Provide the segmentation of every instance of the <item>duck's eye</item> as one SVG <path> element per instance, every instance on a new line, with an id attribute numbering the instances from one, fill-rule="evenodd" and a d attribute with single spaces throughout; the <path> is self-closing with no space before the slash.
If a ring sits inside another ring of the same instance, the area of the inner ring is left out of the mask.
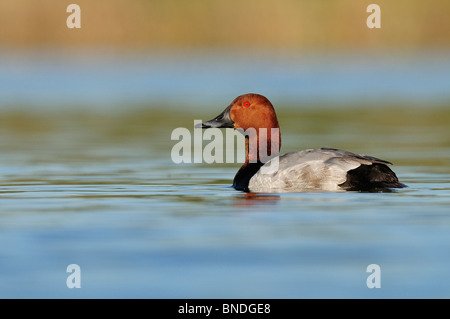
<path id="1" fill-rule="evenodd" d="M 245 107 L 249 107 L 250 105 L 250 103 L 248 102 L 244 102 L 243 105 Z"/>

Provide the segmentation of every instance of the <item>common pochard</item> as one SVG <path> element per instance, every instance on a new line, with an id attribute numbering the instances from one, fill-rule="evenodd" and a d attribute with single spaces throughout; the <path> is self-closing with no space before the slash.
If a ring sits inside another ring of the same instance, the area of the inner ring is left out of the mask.
<path id="1" fill-rule="evenodd" d="M 257 135 L 253 139 L 257 152 L 251 150 L 252 139 L 246 134 L 246 160 L 234 178 L 233 187 L 237 190 L 248 192 L 278 193 L 287 192 L 326 191 L 386 191 L 392 188 L 401 188 L 406 186 L 398 181 L 398 177 L 387 165 L 392 163 L 371 156 L 361 155 L 338 149 L 328 148 L 310 149 L 278 155 L 281 145 L 281 136 L 276 113 L 270 101 L 262 95 L 249 93 L 236 97 L 222 113 L 213 119 L 202 123 L 196 127 L 207 128 L 231 128 L 246 131 L 255 131 Z M 272 159 L 264 163 L 259 153 L 261 145 L 266 147 L 266 152 Z M 262 130 L 268 133 L 262 135 Z M 279 134 L 270 134 L 274 132 Z"/>

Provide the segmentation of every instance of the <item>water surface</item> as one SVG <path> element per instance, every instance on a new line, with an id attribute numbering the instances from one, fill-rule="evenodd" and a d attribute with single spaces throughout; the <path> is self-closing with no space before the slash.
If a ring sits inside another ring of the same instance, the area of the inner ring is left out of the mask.
<path id="1" fill-rule="evenodd" d="M 90 297 L 159 298 L 403 298 L 448 298 L 450 294 L 448 270 L 450 265 L 450 162 L 449 109 L 440 107 L 410 108 L 404 105 L 374 108 L 338 108 L 330 111 L 312 107 L 292 108 L 289 104 L 277 107 L 283 138 L 282 152 L 325 146 L 338 147 L 392 161 L 399 179 L 410 187 L 390 193 L 340 193 L 328 192 L 248 195 L 231 189 L 231 181 L 240 164 L 173 164 L 169 154 L 175 142 L 170 140 L 171 131 L 178 126 L 192 129 L 194 119 L 208 119 L 222 109 L 172 111 L 153 105 L 139 109 L 110 112 L 78 110 L 43 112 L 4 110 L 0 120 L 0 297 L 63 298 Z M 81 289 L 66 287 L 66 266 L 77 263 L 81 268 Z M 366 267 L 377 263 L 381 268 L 381 288 L 368 289 Z"/>

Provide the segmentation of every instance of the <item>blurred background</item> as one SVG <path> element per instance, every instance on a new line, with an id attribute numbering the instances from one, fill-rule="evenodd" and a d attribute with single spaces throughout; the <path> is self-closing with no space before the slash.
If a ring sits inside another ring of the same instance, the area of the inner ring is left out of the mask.
<path id="1" fill-rule="evenodd" d="M 69 29 L 66 25 L 68 1 L 43 0 L 38 2 L 30 0 L 6 1 L 0 3 L 1 86 L 0 99 L 2 107 L 28 105 L 43 107 L 54 104 L 58 109 L 74 104 L 108 108 L 138 105 L 159 103 L 185 107 L 226 104 L 239 94 L 253 92 L 264 94 L 280 103 L 290 102 L 295 105 L 319 102 L 342 104 L 364 101 L 438 104 L 445 104 L 449 99 L 449 65 L 450 29 L 448 18 L 450 4 L 444 0 L 435 0 L 427 4 L 418 0 L 380 1 L 382 29 L 369 29 L 366 24 L 368 1 L 341 0 L 337 1 L 219 1 L 197 0 L 188 2 L 179 0 L 158 1 L 134 0 L 120 0 L 76 1 L 81 9 L 82 29 Z"/>
<path id="2" fill-rule="evenodd" d="M 442 251 L 448 251 L 450 128 L 450 2 L 446 0 L 362 0 L 234 0 L 222 1 L 200 0 L 0 0 L 0 258 L 0 297 L 85 296 L 188 297 L 372 297 L 365 286 L 365 266 L 374 262 L 386 265 L 391 285 L 375 296 L 450 296 L 441 279 L 447 277 L 450 260 Z M 274 103 L 281 127 L 284 152 L 323 146 L 342 148 L 392 161 L 400 180 L 411 186 L 396 196 L 382 195 L 303 194 L 284 197 L 248 198 L 228 188 L 239 164 L 174 165 L 170 158 L 172 130 L 178 127 L 193 129 L 193 119 L 209 120 L 219 114 L 236 96 L 250 92 L 263 94 Z M 65 266 L 77 262 L 83 271 L 89 268 L 83 290 L 75 293 L 65 287 Z M 73 2 L 81 7 L 81 29 L 68 29 L 66 7 Z M 381 29 L 368 29 L 366 7 L 373 2 L 381 7 Z"/>
<path id="3" fill-rule="evenodd" d="M 362 128 L 369 130 L 377 123 L 384 126 L 382 131 L 387 135 L 403 130 L 412 131 L 420 135 L 409 140 L 429 138 L 424 144 L 425 148 L 447 138 L 448 131 L 430 134 L 426 132 L 447 124 L 450 95 L 450 28 L 448 18 L 450 3 L 445 0 L 435 0 L 427 4 L 418 0 L 378 1 L 381 11 L 381 29 L 368 29 L 366 22 L 368 1 L 341 0 L 337 1 L 242 1 L 120 0 L 76 1 L 81 10 L 81 29 L 69 29 L 65 23 L 70 14 L 66 10 L 71 1 L 40 0 L 4 0 L 0 4 L 0 108 L 5 150 L 11 147 L 37 147 L 33 137 L 40 134 L 42 144 L 51 140 L 59 154 L 62 148 L 77 150 L 68 143 L 84 137 L 93 143 L 93 135 L 103 143 L 133 143 L 170 150 L 171 143 L 167 138 L 175 126 L 191 127 L 194 119 L 205 119 L 214 116 L 238 95 L 251 92 L 266 95 L 277 108 L 284 134 L 286 151 L 290 150 L 291 133 L 295 149 L 331 145 L 329 140 L 312 141 L 313 137 L 297 138 L 308 133 L 348 130 L 351 137 Z M 367 140 L 352 141 L 347 137 L 339 140 L 366 152 Z M 414 158 L 402 155 L 400 160 L 411 162 Z M 315 125 L 319 118 L 324 118 L 322 125 Z"/>
<path id="4" fill-rule="evenodd" d="M 435 0 L 426 4 L 419 0 L 377 1 L 382 10 L 382 30 L 369 30 L 366 26 L 366 9 L 371 1 L 297 1 L 291 0 L 269 1 L 244 0 L 218 1 L 198 0 L 187 2 L 180 0 L 155 1 L 135 0 L 102 0 L 94 1 L 80 0 L 75 2 L 46 0 L 38 1 L 26 0 L 6 1 L 1 4 L 2 29 L 0 36 L 3 45 L 26 49 L 46 47 L 80 49 L 92 47 L 104 47 L 129 50 L 151 50 L 161 48 L 176 50 L 204 48 L 227 49 L 231 51 L 254 50 L 287 51 L 358 49 L 374 50 L 399 49 L 407 50 L 448 48 L 449 32 L 447 17 L 450 6 L 446 0 Z M 82 29 L 75 32 L 66 28 L 66 7 L 72 3 L 78 4 L 82 11 Z"/>

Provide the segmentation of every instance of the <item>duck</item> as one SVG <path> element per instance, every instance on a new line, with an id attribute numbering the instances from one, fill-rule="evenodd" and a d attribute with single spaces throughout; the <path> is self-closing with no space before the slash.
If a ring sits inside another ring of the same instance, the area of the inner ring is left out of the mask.
<path id="1" fill-rule="evenodd" d="M 281 144 L 281 138 L 280 129 L 275 110 L 272 104 L 265 96 L 254 93 L 248 93 L 236 97 L 223 112 L 211 120 L 199 123 L 194 127 L 203 129 L 212 128 L 231 128 L 245 134 L 246 159 L 236 174 L 233 181 L 233 189 L 249 193 L 274 193 L 324 191 L 342 191 L 377 192 L 392 191 L 392 189 L 406 187 L 389 167 L 392 163 L 375 157 L 358 154 L 335 148 L 324 147 L 316 149 L 308 149 L 279 155 Z M 265 156 L 261 155 L 260 149 L 265 147 Z"/>

